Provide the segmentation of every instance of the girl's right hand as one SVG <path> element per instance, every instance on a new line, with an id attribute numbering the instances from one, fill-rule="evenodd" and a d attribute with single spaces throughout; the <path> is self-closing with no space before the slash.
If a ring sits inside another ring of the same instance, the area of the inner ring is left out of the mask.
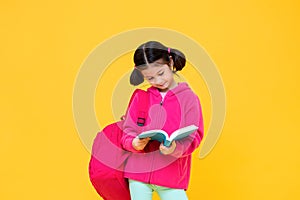
<path id="1" fill-rule="evenodd" d="M 151 139 L 150 137 L 142 139 L 140 139 L 136 137 L 136 138 L 133 139 L 132 144 L 132 145 L 134 149 L 139 151 L 144 149 L 144 148 L 148 143 Z"/>

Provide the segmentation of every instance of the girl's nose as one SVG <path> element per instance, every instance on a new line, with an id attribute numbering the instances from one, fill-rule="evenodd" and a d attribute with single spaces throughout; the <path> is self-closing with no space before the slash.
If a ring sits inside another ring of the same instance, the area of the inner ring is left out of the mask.
<path id="1" fill-rule="evenodd" d="M 157 77 L 156 82 L 155 84 L 159 85 L 163 84 L 163 79 L 162 78 L 158 78 Z"/>

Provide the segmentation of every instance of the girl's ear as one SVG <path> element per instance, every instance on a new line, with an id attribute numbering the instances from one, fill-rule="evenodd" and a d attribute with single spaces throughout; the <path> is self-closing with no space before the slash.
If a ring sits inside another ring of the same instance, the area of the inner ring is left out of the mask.
<path id="1" fill-rule="evenodd" d="M 173 56 L 169 56 L 170 60 L 169 65 L 170 68 L 173 68 L 174 63 L 172 57 Z"/>

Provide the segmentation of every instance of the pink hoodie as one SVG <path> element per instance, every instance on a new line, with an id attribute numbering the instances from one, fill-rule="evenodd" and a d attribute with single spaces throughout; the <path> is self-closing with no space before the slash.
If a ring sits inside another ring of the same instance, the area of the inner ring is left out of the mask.
<path id="1" fill-rule="evenodd" d="M 136 124 L 137 118 L 137 107 L 138 97 L 134 98 L 127 112 L 123 128 L 124 132 L 122 139 L 123 148 L 129 151 L 133 152 L 129 157 L 126 163 L 124 177 L 143 182 L 171 188 L 187 189 L 190 177 L 191 159 L 191 154 L 199 145 L 203 137 L 203 123 L 201 107 L 198 97 L 192 91 L 186 83 L 179 83 L 178 86 L 168 91 L 163 101 L 161 95 L 157 88 L 153 87 L 148 88 L 149 98 L 149 111 L 145 126 L 140 127 Z M 178 129 L 193 124 L 199 127 L 192 135 L 182 140 L 176 141 L 176 149 L 171 155 L 164 155 L 160 153 L 159 148 L 160 143 L 151 139 L 143 151 L 138 151 L 133 148 L 132 141 L 142 131 L 154 129 L 161 129 L 165 131 L 169 134 Z"/>

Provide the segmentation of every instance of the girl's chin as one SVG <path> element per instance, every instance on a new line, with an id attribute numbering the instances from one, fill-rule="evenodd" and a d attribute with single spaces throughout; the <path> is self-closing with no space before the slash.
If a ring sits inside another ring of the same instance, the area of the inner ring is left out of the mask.
<path id="1" fill-rule="evenodd" d="M 162 89 L 167 89 L 169 87 L 162 85 L 164 86 L 157 86 L 157 88 L 164 90 Z"/>
<path id="2" fill-rule="evenodd" d="M 167 87 L 156 87 L 160 90 L 158 91 L 164 92 L 168 91 L 169 88 Z"/>

